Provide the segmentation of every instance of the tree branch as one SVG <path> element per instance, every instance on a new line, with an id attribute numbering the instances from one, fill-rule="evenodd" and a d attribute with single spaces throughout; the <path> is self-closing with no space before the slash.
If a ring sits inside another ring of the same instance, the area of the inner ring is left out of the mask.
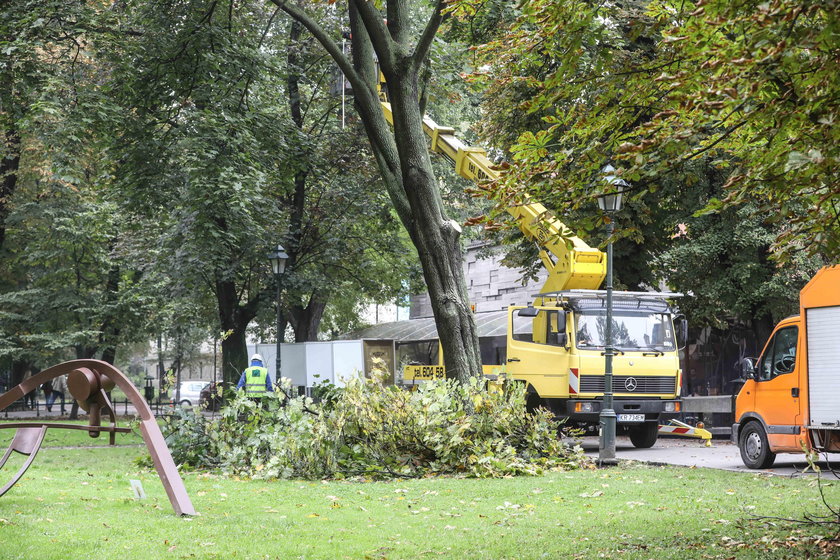
<path id="1" fill-rule="evenodd" d="M 380 64 L 386 74 L 392 72 L 394 68 L 394 44 L 381 14 L 369 0 L 349 0 L 355 7 L 368 33 L 370 40 L 377 55 Z"/>
<path id="2" fill-rule="evenodd" d="M 386 23 L 389 30 L 391 38 L 398 44 L 406 44 L 406 39 L 407 27 L 406 23 L 408 19 L 406 16 L 406 0 L 388 0 L 386 10 Z"/>
<path id="3" fill-rule="evenodd" d="M 354 68 L 349 60 L 323 28 L 298 6 L 286 0 L 269 0 L 294 19 L 300 22 L 319 42 L 334 60 L 350 83 L 357 95 L 362 95 L 366 92 L 375 95 Z"/>
<path id="4" fill-rule="evenodd" d="M 430 49 L 435 36 L 441 24 L 449 16 L 441 14 L 446 4 L 443 0 L 438 0 L 437 4 L 418 42 L 412 55 L 412 63 L 414 68 L 419 68 L 428 55 Z"/>
<path id="5" fill-rule="evenodd" d="M 747 123 L 749 121 L 745 120 L 730 127 L 725 131 L 715 140 L 706 146 L 691 153 L 684 157 L 679 161 L 682 163 L 694 158 L 699 155 L 711 149 L 732 134 L 736 130 Z"/>

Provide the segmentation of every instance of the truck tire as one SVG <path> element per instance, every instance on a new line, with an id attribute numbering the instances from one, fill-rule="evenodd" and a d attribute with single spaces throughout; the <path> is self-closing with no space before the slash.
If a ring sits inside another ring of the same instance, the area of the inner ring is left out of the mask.
<path id="1" fill-rule="evenodd" d="M 629 437 L 635 448 L 651 448 L 655 443 L 658 436 L 658 422 L 646 422 L 638 426 L 633 427 L 629 429 Z"/>
<path id="2" fill-rule="evenodd" d="M 770 449 L 768 440 L 765 431 L 759 422 L 753 421 L 740 429 L 738 445 L 741 457 L 744 464 L 751 469 L 765 469 L 770 467 L 774 463 L 776 456 Z"/>

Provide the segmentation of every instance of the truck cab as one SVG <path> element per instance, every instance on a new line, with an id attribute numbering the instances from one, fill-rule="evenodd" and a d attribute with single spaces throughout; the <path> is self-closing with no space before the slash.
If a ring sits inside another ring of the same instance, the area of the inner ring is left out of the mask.
<path id="1" fill-rule="evenodd" d="M 606 312 L 603 292 L 594 290 L 570 290 L 555 294 L 552 301 L 543 301 L 542 305 L 512 307 L 509 312 L 506 375 L 527 383 L 532 396 L 531 404 L 546 406 L 558 416 L 568 418 L 570 423 L 591 431 L 597 428 L 606 384 L 604 365 Z M 613 358 L 613 391 L 618 433 L 627 433 L 636 447 L 651 447 L 656 440 L 660 413 L 679 411 L 680 372 L 672 309 L 664 297 L 678 295 L 635 292 L 621 292 L 614 297 L 612 321 L 616 354 Z"/>
<path id="2" fill-rule="evenodd" d="M 804 373 L 803 360 L 798 349 L 800 345 L 800 317 L 795 315 L 779 323 L 757 360 L 747 358 L 743 364 L 745 381 L 736 399 L 736 416 L 739 420 L 733 430 L 734 437 L 739 443 L 745 465 L 751 468 L 766 468 L 772 465 L 776 453 L 802 451 L 801 389 L 804 385 L 802 377 Z"/>
<path id="3" fill-rule="evenodd" d="M 840 265 L 822 268 L 800 292 L 800 314 L 783 320 L 776 326 L 758 359 L 746 358 L 742 363 L 743 385 L 736 399 L 736 422 L 733 426 L 733 438 L 738 444 L 743 462 L 748 468 L 761 469 L 771 467 L 778 453 L 793 453 L 807 451 L 840 452 L 840 338 Z"/>

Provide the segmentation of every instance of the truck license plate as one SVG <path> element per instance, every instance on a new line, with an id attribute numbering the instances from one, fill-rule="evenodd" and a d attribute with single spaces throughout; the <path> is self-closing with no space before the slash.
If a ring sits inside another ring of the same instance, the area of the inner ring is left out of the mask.
<path id="1" fill-rule="evenodd" d="M 645 422 L 645 414 L 619 414 L 617 417 L 618 422 Z"/>

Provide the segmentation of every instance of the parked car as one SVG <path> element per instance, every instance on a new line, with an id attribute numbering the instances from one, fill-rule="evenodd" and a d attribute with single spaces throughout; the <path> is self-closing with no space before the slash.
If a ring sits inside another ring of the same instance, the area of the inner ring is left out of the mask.
<path id="1" fill-rule="evenodd" d="M 229 382 L 220 381 L 208 384 L 201 392 L 199 401 L 201 409 L 215 411 L 219 411 L 225 398 L 230 399 L 233 387 Z"/>
<path id="2" fill-rule="evenodd" d="M 206 381 L 194 380 L 190 381 L 182 381 L 180 385 L 180 391 L 177 393 L 173 393 L 173 401 L 178 397 L 178 403 L 182 406 L 189 406 L 198 405 L 200 398 L 201 391 L 210 384 Z"/>

